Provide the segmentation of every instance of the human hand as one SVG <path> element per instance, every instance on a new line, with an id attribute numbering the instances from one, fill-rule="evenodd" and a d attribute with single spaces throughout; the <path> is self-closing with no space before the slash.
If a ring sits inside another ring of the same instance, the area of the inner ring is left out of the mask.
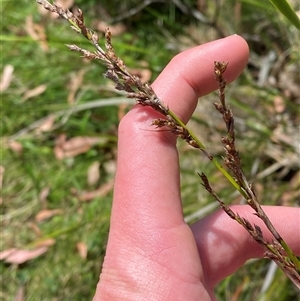
<path id="1" fill-rule="evenodd" d="M 201 220 L 190 227 L 184 221 L 180 193 L 178 156 L 176 148 L 176 137 L 169 132 L 151 130 L 147 131 L 153 119 L 162 117 L 151 108 L 137 105 L 122 119 L 119 128 L 118 161 L 110 230 L 106 254 L 94 301 L 146 301 L 154 300 L 171 301 L 194 300 L 208 301 L 215 300 L 213 289 L 218 282 L 236 270 L 250 257 L 263 257 L 264 249 L 251 239 L 248 233 L 221 210 Z M 185 123 L 189 120 L 197 104 L 198 98 L 218 88 L 213 73 L 213 64 L 214 60 L 230 62 L 224 76 L 229 82 L 235 79 L 243 70 L 248 60 L 248 46 L 242 38 L 236 35 L 193 48 L 180 54 L 173 59 L 153 84 L 156 93 Z M 265 211 L 286 241 L 296 253 L 300 252 L 300 236 L 296 237 L 289 229 L 298 229 L 300 215 L 299 208 L 265 207 Z M 271 238 L 263 225 L 247 206 L 234 206 L 233 210 L 261 227 L 266 238 Z"/>

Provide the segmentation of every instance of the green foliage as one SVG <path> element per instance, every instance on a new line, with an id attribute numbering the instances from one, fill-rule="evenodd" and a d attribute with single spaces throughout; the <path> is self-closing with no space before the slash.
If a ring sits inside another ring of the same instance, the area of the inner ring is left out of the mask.
<path id="1" fill-rule="evenodd" d="M 290 5 L 287 0 L 268 0 L 290 21 L 299 31 L 300 29 L 300 20 L 293 8 Z"/>

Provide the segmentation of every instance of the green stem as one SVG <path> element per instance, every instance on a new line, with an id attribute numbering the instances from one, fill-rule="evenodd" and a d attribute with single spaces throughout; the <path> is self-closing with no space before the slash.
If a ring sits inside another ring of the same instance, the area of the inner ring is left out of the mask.
<path id="1" fill-rule="evenodd" d="M 235 189 L 239 191 L 241 195 L 245 198 L 247 198 L 247 196 L 245 192 L 234 179 L 222 166 L 216 159 L 207 153 L 206 148 L 204 145 L 191 130 L 188 129 L 186 125 L 182 122 L 178 116 L 170 110 L 168 110 L 168 114 L 181 126 L 185 129 L 187 130 L 190 135 L 196 142 L 201 150 L 211 161 L 217 168 L 228 180 L 234 187 Z"/>
<path id="2" fill-rule="evenodd" d="M 300 274 L 300 261 L 294 254 L 287 244 L 286 244 L 284 240 L 280 241 L 280 243 L 286 252 L 291 261 L 293 262 L 296 267 L 297 270 Z"/>

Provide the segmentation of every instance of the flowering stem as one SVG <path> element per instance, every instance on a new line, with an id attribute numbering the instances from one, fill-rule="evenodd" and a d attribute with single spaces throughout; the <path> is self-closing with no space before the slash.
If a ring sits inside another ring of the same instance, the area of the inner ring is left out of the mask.
<path id="1" fill-rule="evenodd" d="M 238 190 L 243 197 L 247 198 L 247 196 L 245 192 L 241 187 L 235 180 L 223 167 L 217 160 L 217 159 L 207 152 L 205 145 L 201 142 L 193 132 L 189 129 L 187 127 L 180 119 L 177 115 L 170 110 L 168 110 L 168 114 L 182 127 L 186 130 L 196 143 L 198 147 L 205 155 L 217 168 L 228 180 L 234 187 L 237 191 Z"/>

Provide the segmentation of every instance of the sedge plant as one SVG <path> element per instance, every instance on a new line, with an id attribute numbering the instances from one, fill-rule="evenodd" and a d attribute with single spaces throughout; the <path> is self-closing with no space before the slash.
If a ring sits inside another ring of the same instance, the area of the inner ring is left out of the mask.
<path id="1" fill-rule="evenodd" d="M 70 50 L 78 52 L 86 59 L 101 61 L 107 68 L 104 76 L 115 83 L 115 89 L 126 92 L 128 98 L 135 99 L 137 103 L 143 106 L 149 106 L 161 114 L 163 117 L 153 120 L 152 125 L 158 128 L 164 128 L 169 130 L 178 137 L 184 140 L 193 147 L 200 150 L 228 180 L 233 186 L 245 199 L 250 207 L 252 207 L 258 217 L 262 220 L 273 236 L 273 241 L 267 241 L 264 237 L 260 227 L 252 224 L 246 219 L 233 212 L 221 199 L 215 192 L 208 179 L 204 173 L 199 174 L 204 188 L 219 202 L 220 206 L 227 214 L 231 218 L 245 228 L 254 240 L 266 248 L 265 256 L 269 258 L 275 262 L 300 290 L 300 262 L 275 228 L 262 208 L 258 199 L 251 185 L 246 178 L 242 169 L 240 157 L 235 145 L 235 132 L 234 117 L 232 112 L 226 104 L 225 95 L 226 81 L 223 76 L 228 64 L 227 62 L 215 61 L 214 66 L 214 74 L 219 86 L 218 90 L 219 94 L 219 102 L 214 103 L 215 108 L 221 114 L 225 124 L 227 132 L 226 136 L 221 139 L 225 151 L 224 160 L 224 167 L 216 158 L 211 155 L 209 151 L 205 146 L 180 119 L 175 113 L 170 110 L 156 94 L 149 83 L 142 83 L 139 77 L 130 73 L 122 59 L 117 56 L 111 42 L 111 34 L 108 27 L 105 32 L 105 44 L 104 48 L 99 45 L 99 38 L 97 33 L 87 27 L 84 22 L 84 17 L 82 11 L 78 8 L 76 12 L 72 12 L 64 9 L 55 3 L 52 4 L 45 0 L 36 0 L 47 10 L 57 14 L 68 21 L 73 29 L 84 36 L 95 48 L 94 52 L 79 47 L 75 45 L 67 45 Z"/>

